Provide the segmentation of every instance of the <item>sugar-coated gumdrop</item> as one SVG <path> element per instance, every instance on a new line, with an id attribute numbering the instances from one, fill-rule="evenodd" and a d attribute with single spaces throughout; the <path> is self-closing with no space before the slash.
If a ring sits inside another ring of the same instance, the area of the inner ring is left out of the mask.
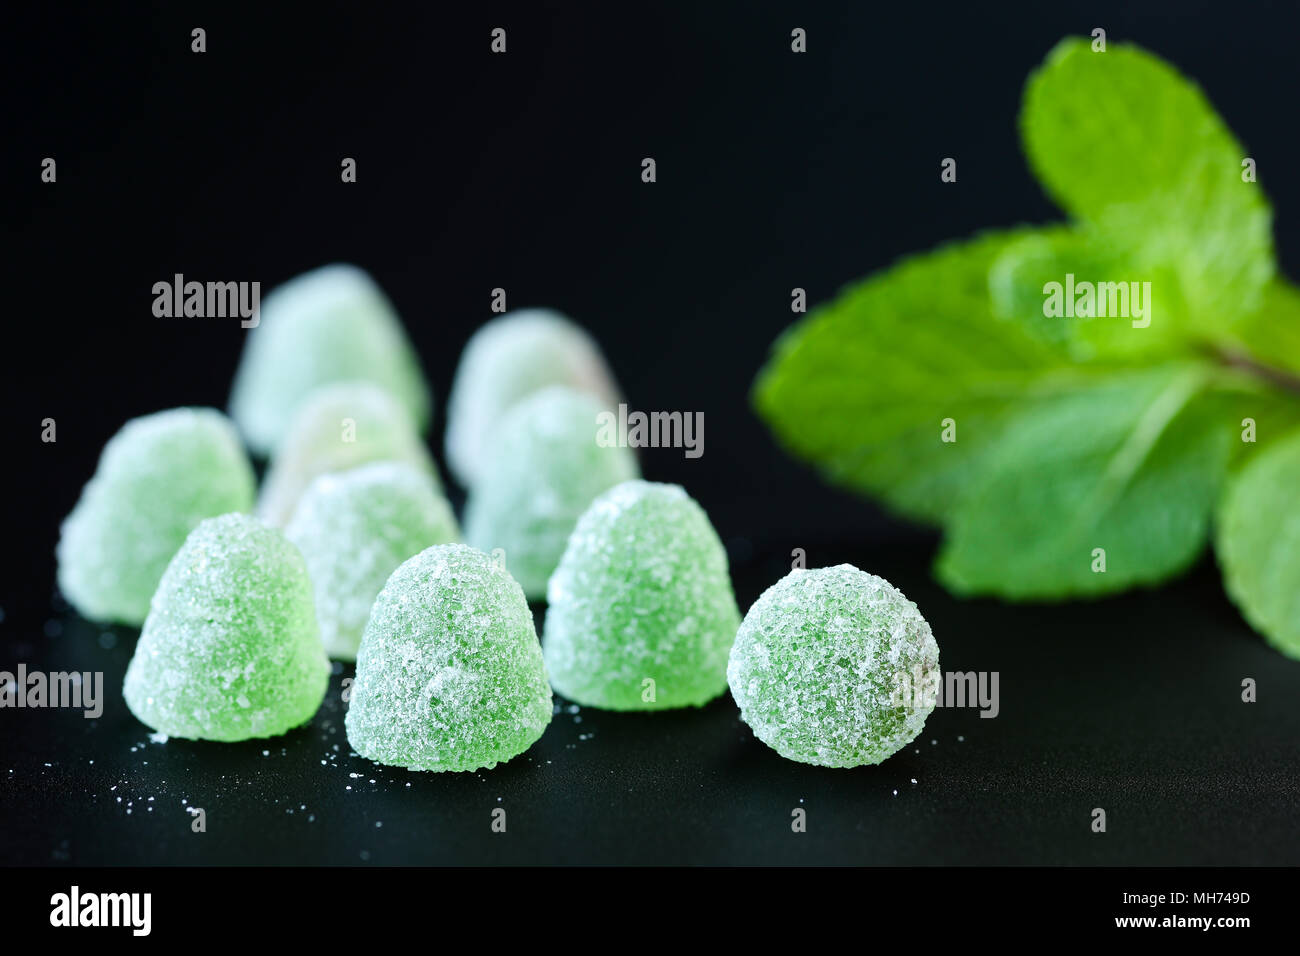
<path id="1" fill-rule="evenodd" d="M 258 516 L 281 527 L 288 522 L 300 496 L 318 475 L 347 470 L 374 461 L 402 461 L 427 473 L 437 483 L 436 467 L 424 443 L 403 407 L 384 388 L 360 381 L 326 386 L 313 393 L 302 406 L 268 467 L 258 505 Z"/>
<path id="2" fill-rule="evenodd" d="M 464 487 L 471 487 L 483 470 L 484 460 L 489 456 L 488 437 L 505 412 L 522 398 L 548 386 L 561 385 L 594 395 L 608 409 L 618 405 L 618 389 L 597 344 L 587 332 L 560 313 L 547 309 L 526 309 L 506 314 L 487 323 L 472 336 L 462 354 L 454 378 L 447 408 L 446 458 L 448 467 Z"/>
<path id="3" fill-rule="evenodd" d="M 140 626 L 148 613 L 150 602 L 168 562 L 202 519 L 234 511 L 250 511 L 254 505 L 255 481 L 252 469 L 232 424 L 218 411 L 199 408 L 179 408 L 134 419 L 126 423 L 106 444 L 95 472 L 62 526 L 57 552 L 59 589 L 82 616 L 95 620 Z"/>
<path id="4" fill-rule="evenodd" d="M 577 519 L 600 492 L 640 474 L 634 454 L 626 447 L 598 442 L 598 415 L 605 409 L 596 398 L 564 387 L 551 387 L 535 393 L 512 407 L 492 433 L 482 474 L 468 496 L 465 514 L 466 542 L 485 551 L 503 550 L 507 567 L 531 600 L 545 597 L 547 580 L 558 563 Z"/>
<path id="5" fill-rule="evenodd" d="M 402 404 L 419 431 L 429 423 L 431 399 L 417 359 L 395 310 L 380 288 L 366 272 L 352 265 L 334 264 L 305 273 L 271 290 L 261 305 L 259 323 L 251 329 L 233 384 L 229 410 L 253 451 L 261 456 L 274 452 L 286 434 L 301 403 L 320 386 L 341 381 L 368 381 L 381 384 Z"/>
<path id="6" fill-rule="evenodd" d="M 322 641 L 330 657 L 354 661 L 373 603 L 389 576 L 404 560 L 433 545 L 458 541 L 460 534 L 452 509 L 427 473 L 400 462 L 379 462 L 316 478 L 303 494 L 286 529 L 286 536 L 302 550 L 312 583 Z"/>
<path id="7" fill-rule="evenodd" d="M 126 675 L 124 693 L 129 710 L 147 726 L 174 737 L 228 741 L 279 735 L 310 720 L 324 699 L 330 666 L 320 641 L 307 571 L 301 553 L 281 532 L 248 515 L 230 514 L 204 521 L 189 535 L 163 575 Z"/>
<path id="8" fill-rule="evenodd" d="M 558 567 L 549 582 L 543 644 L 544 657 L 555 690 L 580 704 L 614 710 L 649 710 L 703 705 L 725 691 L 728 654 L 741 620 L 730 580 L 726 552 L 702 508 L 679 486 L 634 480 L 623 483 L 600 495 L 579 519 Z"/>
<path id="9" fill-rule="evenodd" d="M 881 762 L 918 736 L 935 702 L 939 650 L 929 627 L 912 601 L 883 579 L 844 564 L 815 570 L 796 569 L 760 595 L 744 619 L 731 652 L 727 679 L 742 716 L 758 738 L 788 759 L 821 766 L 848 767 Z"/>
<path id="10" fill-rule="evenodd" d="M 345 720 L 348 741 L 358 753 L 377 762 L 419 770 L 466 771 L 492 767 L 527 750 L 541 735 L 552 717 L 552 698 L 530 610 L 519 586 L 494 558 L 463 544 L 434 546 L 405 561 L 390 577 L 375 602 L 357 657 L 356 675 Z"/>

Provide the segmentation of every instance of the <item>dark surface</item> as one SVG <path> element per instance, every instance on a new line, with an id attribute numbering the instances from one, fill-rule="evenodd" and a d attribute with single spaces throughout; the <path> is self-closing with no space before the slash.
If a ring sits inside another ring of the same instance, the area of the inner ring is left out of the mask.
<path id="1" fill-rule="evenodd" d="M 806 287 L 811 303 L 901 255 L 986 227 L 1059 218 L 1024 167 L 1014 123 L 1024 76 L 1062 36 L 1104 25 L 1112 41 L 1137 40 L 1194 76 L 1251 151 L 1275 208 L 1281 268 L 1295 277 L 1300 179 L 1287 174 L 1297 150 L 1294 4 L 1179 3 L 842 6 L 807 10 L 751 3 L 640 7 L 504 5 L 469 13 L 434 4 L 376 14 L 365 6 L 316 4 L 307 12 L 232 7 L 7 11 L 6 227 L 13 241 L 4 350 L 4 545 L 0 579 L 0 668 L 104 669 L 108 708 L 97 722 L 59 711 L 0 711 L 0 862 L 117 864 L 136 862 L 416 862 L 1297 863 L 1300 667 L 1268 649 L 1225 600 L 1212 560 L 1170 587 L 1094 604 L 1034 608 L 952 601 L 927 576 L 933 537 L 901 525 L 783 456 L 749 408 L 747 390 L 772 341 L 790 322 L 790 287 Z M 136 635 L 89 625 L 51 606 L 56 532 L 109 436 L 129 417 L 183 404 L 224 405 L 244 334 L 235 321 L 153 319 L 151 285 L 178 272 L 203 280 L 262 280 L 264 288 L 335 259 L 363 264 L 394 298 L 436 389 L 435 450 L 455 360 L 501 285 L 513 306 L 554 305 L 586 324 L 601 342 L 634 408 L 705 412 L 706 452 L 698 461 L 661 449 L 642 457 L 647 478 L 683 483 L 708 511 L 731 550 L 741 608 L 786 571 L 791 548 L 805 548 L 812 567 L 848 560 L 897 583 L 933 622 L 945 669 L 1000 671 L 1002 715 L 983 721 L 974 710 L 936 712 L 919 744 L 877 768 L 835 772 L 788 763 L 754 740 L 727 699 L 698 712 L 639 716 L 564 711 L 529 754 L 489 773 L 449 777 L 383 769 L 347 754 L 338 683 L 311 729 L 249 745 L 154 743 L 121 705 L 119 683 Z M 510 54 L 488 54 L 488 31 L 508 27 Z M 58 185 L 38 182 L 41 156 L 59 160 Z M 192 834 L 186 805 L 208 810 L 208 833 Z M 341 157 L 358 158 L 359 183 L 338 182 Z M 789 53 L 789 30 L 808 29 L 810 53 Z M 959 183 L 940 184 L 939 160 L 958 158 Z M 209 53 L 189 53 L 191 27 L 208 29 Z M 659 183 L 639 182 L 641 157 L 658 159 Z M 490 810 L 508 808 L 508 834 L 490 834 Z M 1259 703 L 1240 703 L 1241 678 L 1259 680 Z M 808 809 L 808 833 L 790 833 L 791 809 Z M 1091 833 L 1090 811 L 1108 810 L 1109 833 Z M 58 420 L 58 443 L 38 440 L 45 416 Z"/>
<path id="2" fill-rule="evenodd" d="M 877 511 L 784 456 L 749 406 L 748 390 L 774 339 L 791 323 L 790 288 L 805 287 L 811 304 L 900 256 L 987 228 L 1060 219 L 1023 163 L 1015 120 L 1025 76 L 1061 38 L 1104 23 L 1113 42 L 1140 41 L 1196 79 L 1257 159 L 1261 181 L 1276 207 L 1282 270 L 1300 277 L 1300 178 L 1287 174 L 1300 150 L 1300 128 L 1285 119 L 1300 96 L 1292 39 L 1300 25 L 1295 4 L 1169 3 L 900 4 L 818 4 L 807 10 L 766 3 L 654 4 L 619 17 L 607 5 L 500 4 L 473 14 L 440 3 L 384 12 L 349 4 L 315 3 L 309 16 L 293 8 L 89 9 L 72 14 L 23 5 L 9 30 L 13 138 L 5 220 L 17 243 L 4 340 L 13 353 L 0 407 L 14 437 L 4 452 L 8 532 L 24 546 L 14 574 L 1 577 L 0 607 L 47 590 L 53 536 L 108 439 L 128 418 L 187 403 L 223 407 L 246 332 L 230 320 L 153 318 L 152 284 L 178 272 L 197 280 L 262 281 L 264 290 L 327 261 L 354 261 L 372 272 L 402 314 L 435 389 L 437 446 L 454 365 L 469 335 L 489 317 L 490 290 L 505 287 L 511 308 L 545 304 L 569 313 L 598 337 L 634 409 L 703 411 L 707 425 L 702 459 L 662 450 L 646 458 L 651 478 L 682 483 L 703 503 L 724 537 L 767 535 L 795 547 L 815 539 L 869 540 L 891 530 Z M 488 53 L 490 28 L 509 25 L 509 54 Z M 59 159 L 59 183 L 39 183 L 40 156 Z M 791 26 L 809 30 L 810 53 L 789 52 Z M 190 54 L 190 28 L 207 26 L 209 53 Z M 358 159 L 359 182 L 339 183 L 341 157 Z M 959 182 L 940 183 L 940 159 L 958 158 Z M 657 157 L 659 182 L 640 182 L 642 157 Z M 56 418 L 59 443 L 40 443 L 40 421 Z"/>
<path id="3" fill-rule="evenodd" d="M 851 560 L 888 576 L 923 607 L 940 643 L 943 669 L 999 671 L 1001 712 L 991 720 L 972 709 L 936 709 L 916 743 L 878 767 L 832 770 L 787 762 L 753 738 L 728 695 L 701 710 L 632 715 L 563 707 L 542 739 L 524 755 L 493 770 L 471 774 L 428 774 L 383 767 L 351 754 L 342 731 L 341 672 L 312 725 L 280 738 L 233 745 L 172 740 L 157 744 L 123 706 L 118 691 L 135 633 L 115 629 L 116 647 L 100 647 L 101 629 L 64 615 L 61 635 L 37 639 L 19 656 L 46 669 L 105 670 L 109 705 L 98 722 L 64 711 L 11 711 L 5 715 L 5 764 L 0 767 L 0 815 L 5 821 L 4 861 L 37 864 L 252 863 L 408 864 L 425 863 L 1239 864 L 1296 864 L 1300 859 L 1295 813 L 1300 784 L 1300 671 L 1251 635 L 1221 595 L 1212 566 L 1169 588 L 1094 604 L 1049 608 L 956 603 L 927 580 L 923 549 L 865 552 L 814 547 L 815 564 Z M 742 607 L 788 566 L 774 553 L 737 572 Z M 190 806 L 207 810 L 207 833 L 191 832 Z M 1243 677 L 1258 680 L 1259 702 L 1240 702 Z M 792 809 L 807 810 L 807 833 L 791 832 Z M 1107 833 L 1089 829 L 1096 806 L 1107 810 Z M 491 813 L 506 808 L 507 833 L 491 832 Z"/>

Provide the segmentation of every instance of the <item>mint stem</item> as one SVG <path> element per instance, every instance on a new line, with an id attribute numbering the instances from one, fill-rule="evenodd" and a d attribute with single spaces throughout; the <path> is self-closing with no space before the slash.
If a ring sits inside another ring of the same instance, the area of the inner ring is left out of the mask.
<path id="1" fill-rule="evenodd" d="M 1216 358 L 1227 367 L 1243 371 L 1255 378 L 1262 380 L 1291 393 L 1300 394 L 1300 376 L 1262 363 L 1245 353 L 1218 348 L 1214 350 Z"/>

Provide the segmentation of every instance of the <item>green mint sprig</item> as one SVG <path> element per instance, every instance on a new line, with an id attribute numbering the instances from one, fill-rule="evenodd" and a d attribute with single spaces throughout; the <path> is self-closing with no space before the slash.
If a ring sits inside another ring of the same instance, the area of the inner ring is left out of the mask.
<path id="1" fill-rule="evenodd" d="M 754 385 L 754 403 L 781 443 L 836 483 L 868 493 L 902 515 L 943 527 L 944 541 L 934 569 L 941 582 L 956 594 L 1032 601 L 1098 596 L 1165 581 L 1195 561 L 1213 534 L 1228 591 L 1247 617 L 1281 652 L 1300 659 L 1300 291 L 1276 274 L 1269 202 L 1246 168 L 1247 155 L 1198 88 L 1157 56 L 1125 44 L 1097 53 L 1086 39 L 1059 43 L 1027 83 L 1020 122 L 1025 154 L 1040 183 L 1069 216 L 1065 223 L 990 232 L 910 258 L 849 287 L 784 333 Z M 1144 316 L 1047 314 L 1045 292 L 1067 280 L 1150 283 Z"/>

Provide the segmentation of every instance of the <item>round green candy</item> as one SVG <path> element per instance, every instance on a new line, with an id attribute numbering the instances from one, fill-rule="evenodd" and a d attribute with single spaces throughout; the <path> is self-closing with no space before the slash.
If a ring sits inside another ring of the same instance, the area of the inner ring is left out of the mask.
<path id="1" fill-rule="evenodd" d="M 353 265 L 334 264 L 305 273 L 271 290 L 261 305 L 258 324 L 251 328 L 232 388 L 230 411 L 252 450 L 263 457 L 273 452 L 287 433 L 302 402 L 320 386 L 342 381 L 367 381 L 383 385 L 398 399 L 418 429 L 423 430 L 431 416 L 431 399 L 418 360 L 392 304 L 369 275 Z"/>
<path id="2" fill-rule="evenodd" d="M 472 487 L 482 473 L 490 456 L 488 437 L 507 410 L 523 398 L 550 385 L 566 386 L 593 395 L 607 408 L 617 407 L 619 391 L 597 344 L 587 332 L 560 313 L 547 309 L 525 309 L 503 315 L 485 324 L 471 338 L 463 351 L 455 374 L 447 408 L 446 455 L 448 467 L 464 487 Z"/>
<path id="3" fill-rule="evenodd" d="M 390 577 L 377 598 L 361 643 L 345 723 L 348 741 L 359 754 L 378 762 L 417 770 L 466 771 L 492 767 L 527 750 L 541 735 L 552 717 L 552 698 L 530 610 L 518 584 L 492 557 L 463 544 L 434 546 L 405 561 Z"/>
<path id="4" fill-rule="evenodd" d="M 604 409 L 598 398 L 563 387 L 551 387 L 535 393 L 512 407 L 492 433 L 484 470 L 466 500 L 465 531 L 467 543 L 488 552 L 502 549 L 507 566 L 530 599 L 544 598 L 547 581 L 560 559 L 577 519 L 597 495 L 614 485 L 640 475 L 634 453 L 626 447 L 598 442 L 598 417 Z"/>
<path id="5" fill-rule="evenodd" d="M 427 473 L 401 462 L 380 462 L 316 478 L 302 496 L 286 529 L 286 536 L 302 550 L 313 586 L 322 640 L 329 657 L 354 661 L 374 600 L 393 571 L 408 558 L 432 545 L 460 540 L 459 530 L 452 509 Z"/>
<path id="6" fill-rule="evenodd" d="M 93 477 L 85 486 L 74 509 L 62 524 L 57 551 L 59 588 L 77 612 L 90 619 L 139 626 L 149 612 L 149 603 L 168 562 L 202 519 L 234 511 L 252 510 L 256 484 L 250 464 L 231 423 L 216 410 L 197 408 L 179 408 L 130 420 L 106 444 Z"/>
<path id="7" fill-rule="evenodd" d="M 936 699 L 939 650 L 930 629 L 913 602 L 883 579 L 844 564 L 815 570 L 796 569 L 765 591 L 746 614 L 729 657 L 728 680 L 742 717 L 758 738 L 788 759 L 827 767 L 847 767 L 879 763 L 911 742 L 920 733 Z"/>
<path id="8" fill-rule="evenodd" d="M 327 689 L 329 667 L 318 630 L 304 557 L 283 533 L 248 515 L 231 514 L 203 521 L 186 539 L 163 575 L 126 675 L 124 693 L 129 710 L 144 724 L 167 735 L 182 738 L 234 741 L 279 735 L 312 719 Z"/>
<path id="9" fill-rule="evenodd" d="M 291 428 L 269 464 L 257 508 L 260 517 L 280 527 L 288 523 L 301 496 L 313 479 L 323 474 L 342 471 L 376 461 L 403 461 L 426 473 L 437 485 L 437 469 L 420 435 L 402 405 L 383 388 L 363 381 L 328 385 L 314 392 L 302 405 Z"/>
<path id="10" fill-rule="evenodd" d="M 624 482 L 600 495 L 579 519 L 548 588 L 543 651 L 553 686 L 562 695 L 581 704 L 613 710 L 650 710 L 703 705 L 726 690 L 728 654 L 740 623 L 725 550 L 702 508 L 680 486 L 635 480 Z"/>

